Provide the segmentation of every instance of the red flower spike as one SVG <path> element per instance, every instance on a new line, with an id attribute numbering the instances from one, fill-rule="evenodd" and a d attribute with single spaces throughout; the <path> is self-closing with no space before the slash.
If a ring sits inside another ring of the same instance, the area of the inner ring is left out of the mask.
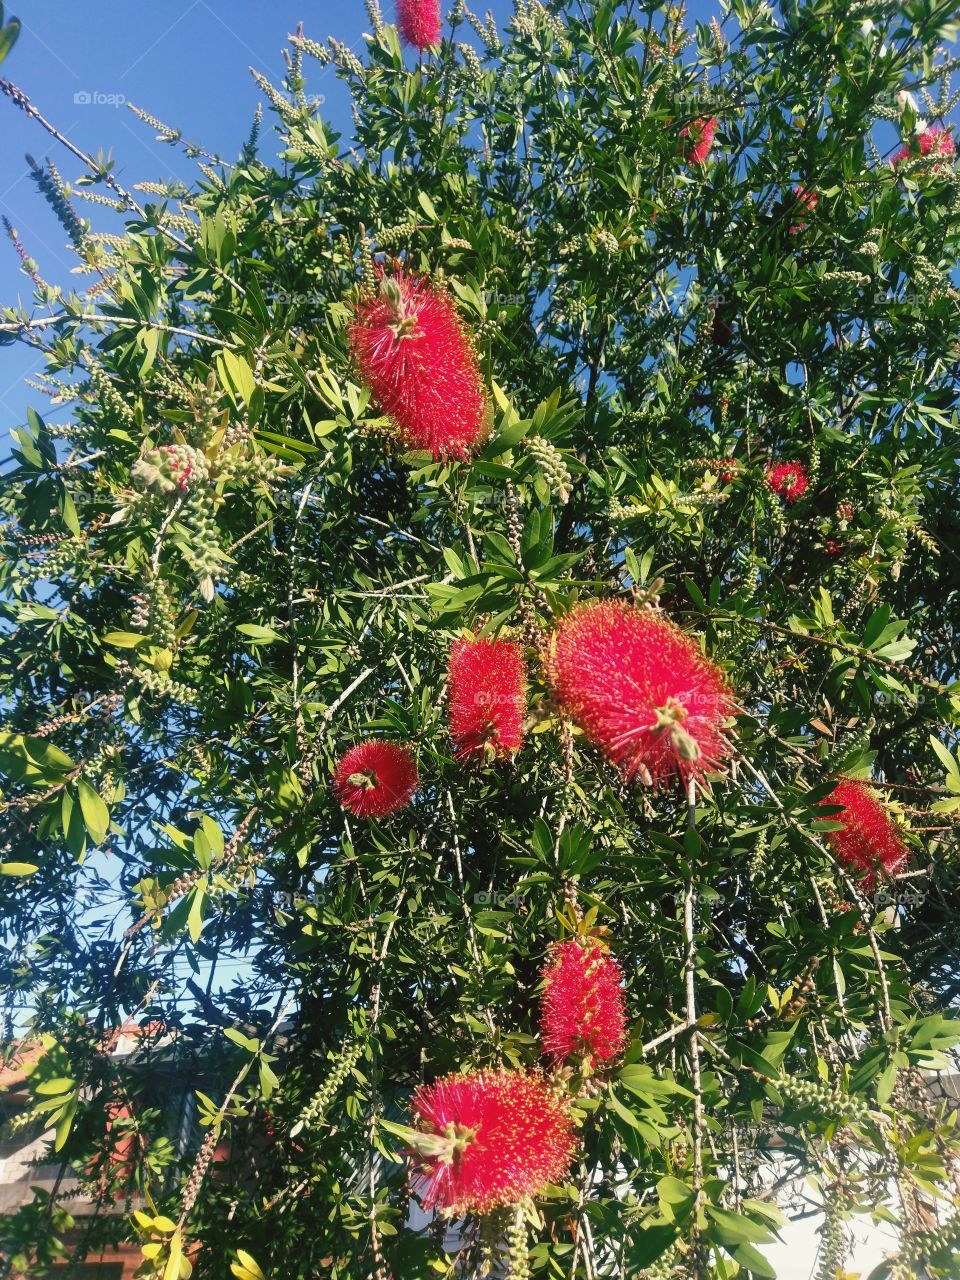
<path id="1" fill-rule="evenodd" d="M 553 1092 L 542 1078 L 519 1071 L 483 1070 L 470 1073 L 448 1075 L 429 1085 L 418 1088 L 411 1103 L 416 1128 L 424 1137 L 422 1144 L 414 1140 L 412 1185 L 427 1210 L 436 1206 L 460 1216 L 470 1212 L 481 1214 L 539 1195 L 548 1183 L 560 1181 L 568 1170 L 574 1149 L 573 1127 L 568 1099 Z"/>
<path id="2" fill-rule="evenodd" d="M 691 144 L 686 153 L 687 164 L 704 164 L 712 148 L 717 126 L 716 118 L 702 118 L 694 121 L 680 130 L 679 137 L 691 140 Z"/>
<path id="3" fill-rule="evenodd" d="M 522 744 L 524 736 L 523 724 L 526 711 L 526 674 L 521 644 L 507 639 L 465 637 L 457 640 L 451 645 L 449 664 L 449 724 L 456 757 L 460 761 L 478 758 L 505 758 L 517 751 Z"/>
<path id="4" fill-rule="evenodd" d="M 392 742 L 371 740 L 357 745 L 346 752 L 337 765 L 332 784 L 336 797 L 343 808 L 354 816 L 381 818 L 400 810 L 408 804 L 418 785 L 418 771 L 413 757 L 408 747 Z"/>
<path id="5" fill-rule="evenodd" d="M 767 485 L 775 493 L 789 503 L 797 501 L 806 491 L 809 485 L 807 470 L 801 462 L 773 462 L 767 469 L 765 475 Z"/>
<path id="6" fill-rule="evenodd" d="M 951 133 L 943 128 L 934 126 L 925 130 L 918 136 L 921 157 L 926 157 L 930 155 L 951 159 L 956 155 L 956 143 Z M 893 157 L 891 161 L 892 168 L 896 168 L 903 162 L 914 156 L 910 145 L 905 145 Z"/>
<path id="7" fill-rule="evenodd" d="M 627 1039 L 622 970 L 616 960 L 596 941 L 573 939 L 553 947 L 551 960 L 543 970 L 544 988 L 541 1000 L 541 1036 L 544 1052 L 557 1064 L 571 1057 L 590 1057 L 596 1065 L 613 1061 L 623 1053 Z"/>
<path id="8" fill-rule="evenodd" d="M 789 227 L 789 234 L 794 235 L 801 231 L 806 222 L 806 212 L 812 212 L 818 204 L 819 196 L 815 190 L 809 190 L 798 184 L 794 189 L 794 200 L 799 207 L 798 222 Z"/>
<path id="9" fill-rule="evenodd" d="M 731 692 L 722 671 L 701 653 L 694 639 L 657 612 L 615 601 L 579 605 L 559 624 L 547 665 L 547 673 L 558 703 L 630 781 L 637 777 L 649 785 L 679 774 L 685 783 L 719 766 L 729 752 L 722 722 L 735 710 Z"/>
<path id="10" fill-rule="evenodd" d="M 397 0 L 397 23 L 401 40 L 408 45 L 421 51 L 440 43 L 442 25 L 439 0 Z"/>
<path id="11" fill-rule="evenodd" d="M 448 457 L 466 459 L 478 448 L 485 434 L 487 402 L 474 347 L 449 295 L 424 278 L 416 277 L 399 268 L 391 275 L 382 275 L 380 293 L 366 295 L 356 306 L 354 322 L 348 327 L 349 342 L 361 376 L 407 448 L 430 451 L 437 461 Z"/>
<path id="12" fill-rule="evenodd" d="M 841 813 L 829 817 L 844 824 L 842 828 L 825 833 L 827 842 L 840 862 L 850 871 L 864 874 L 863 886 L 868 892 L 872 890 L 878 871 L 890 875 L 895 874 L 904 864 L 908 855 L 907 847 L 885 804 L 875 789 L 860 781 L 846 778 L 840 780 L 832 793 L 821 801 L 821 805 L 842 806 Z"/>

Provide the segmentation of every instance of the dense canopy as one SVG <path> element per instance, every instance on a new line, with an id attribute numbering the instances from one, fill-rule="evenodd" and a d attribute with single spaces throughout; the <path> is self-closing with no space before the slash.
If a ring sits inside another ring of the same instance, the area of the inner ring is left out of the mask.
<path id="1" fill-rule="evenodd" d="M 958 435 L 960 188 L 951 129 L 953 8 L 930 0 L 732 4 L 705 27 L 660 4 L 518 1 L 504 31 L 457 0 L 435 43 L 430 5 L 403 0 L 410 51 L 372 0 L 362 54 L 295 33 L 281 85 L 259 81 L 269 113 L 230 165 L 150 117 L 147 125 L 199 157 L 196 185 L 120 184 L 108 159 L 59 154 L 39 103 L 5 80 L 6 107 L 36 118 L 38 192 L 58 214 L 84 275 L 74 292 L 51 286 L 14 230 L 34 299 L 3 310 L 0 337 L 42 353 L 46 371 L 2 485 L 1 975 L 7 1052 L 39 1044 L 22 1125 L 53 1126 L 51 1158 L 81 1178 L 96 1209 L 78 1233 L 43 1193 L 3 1225 L 10 1275 L 36 1275 L 64 1253 L 82 1260 L 108 1240 L 139 1240 L 145 1276 L 389 1276 L 773 1276 L 765 1251 L 784 1216 L 821 1210 L 819 1278 L 845 1271 L 851 1222 L 894 1222 L 899 1243 L 877 1276 L 953 1276 L 960 1243 L 960 1139 L 932 1084 L 960 1035 L 958 953 Z M 608 980 L 578 973 L 562 1003 L 607 1000 L 583 1024 L 613 1027 L 604 1054 L 540 1024 L 544 976 L 559 943 L 577 938 Z M 869 782 L 873 816 L 906 859 L 853 859 L 839 781 Z M 310 94 L 317 62 L 344 79 L 354 99 L 354 137 L 334 135 Z M 169 1111 L 147 1085 L 160 1062 L 195 1086 L 200 1126 L 171 1132 Z M 522 1111 L 541 1090 L 576 1128 L 538 1142 Z M 424 1188 L 450 1187 L 457 1227 L 410 1207 Z M 591 601 L 605 601 L 613 636 L 568 621 Z M 141 1049 L 118 1068 L 110 1037 L 138 1023 Z"/>

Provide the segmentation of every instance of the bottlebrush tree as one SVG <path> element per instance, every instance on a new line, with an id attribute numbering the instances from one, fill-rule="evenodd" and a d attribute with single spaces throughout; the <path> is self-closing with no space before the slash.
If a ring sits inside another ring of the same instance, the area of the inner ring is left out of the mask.
<path id="1" fill-rule="evenodd" d="M 736 0 L 705 27 L 657 4 L 517 3 L 507 22 L 405 0 L 393 14 L 371 7 L 361 53 L 295 33 L 283 83 L 259 80 L 275 135 L 256 125 L 234 165 L 205 157 L 193 188 L 146 181 L 128 192 L 102 157 L 65 185 L 44 107 L 5 79 L 0 88 L 52 148 L 32 173 L 77 253 L 81 291 L 46 283 L 25 233 L 8 228 L 35 297 L 3 312 L 0 333 L 46 360 L 40 408 L 18 429 L 3 492 L 2 972 L 7 1040 L 35 1045 L 26 1123 L 52 1126 L 51 1158 L 103 1209 L 69 1234 L 71 1202 L 43 1196 L 4 1221 L 9 1276 L 122 1239 L 143 1246 L 142 1276 L 486 1277 L 773 1277 L 767 1252 L 785 1218 L 818 1212 L 820 1280 L 845 1272 L 852 1227 L 883 1223 L 891 1234 L 877 1277 L 954 1276 L 960 1240 L 960 1138 L 936 1086 L 957 1040 L 958 872 L 958 439 L 960 189 L 951 119 L 951 5 L 811 0 L 780 9 Z M 205 1071 L 194 1138 L 175 1137 L 150 1071 Z M 309 92 L 316 64 L 350 88 L 355 136 L 333 134 Z M 104 1051 L 130 1020 L 143 1028 L 132 1062 Z M 159 135 L 202 156 L 172 128 L 143 116 Z M 244 960 L 235 983 L 222 980 L 220 957 Z"/>

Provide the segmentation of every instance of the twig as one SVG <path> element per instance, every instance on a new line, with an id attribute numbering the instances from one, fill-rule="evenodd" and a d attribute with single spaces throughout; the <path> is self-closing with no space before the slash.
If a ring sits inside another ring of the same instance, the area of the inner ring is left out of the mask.
<path id="1" fill-rule="evenodd" d="M 148 329 L 184 337 L 231 350 L 236 349 L 236 344 L 220 338 L 191 329 L 152 322 L 140 322 L 130 318 L 106 314 L 82 312 L 77 314 L 61 312 L 56 315 L 0 324 L 0 332 L 20 334 L 58 324 L 71 322 L 103 325 L 129 329 Z"/>
<path id="2" fill-rule="evenodd" d="M 684 892 L 685 977 L 686 1020 L 691 1029 L 690 1047 L 691 1063 L 691 1077 L 694 1098 L 693 1115 L 693 1186 L 695 1194 L 693 1229 L 693 1265 L 697 1276 L 703 1273 L 703 1258 L 698 1219 L 703 1205 L 703 1130 L 704 1120 L 699 1045 L 699 1033 L 697 1027 L 695 972 L 696 966 L 696 948 L 694 931 L 695 889 L 693 870 L 691 865 Z M 688 784 L 687 803 L 689 828 L 696 832 L 696 782 L 692 778 Z"/>

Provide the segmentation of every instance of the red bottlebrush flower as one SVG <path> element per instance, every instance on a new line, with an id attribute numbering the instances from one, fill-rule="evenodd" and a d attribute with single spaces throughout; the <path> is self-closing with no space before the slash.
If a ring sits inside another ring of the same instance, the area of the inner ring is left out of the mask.
<path id="1" fill-rule="evenodd" d="M 703 164 L 707 159 L 712 148 L 717 126 L 716 118 L 702 118 L 694 121 L 680 130 L 679 137 L 691 140 L 692 145 L 686 151 L 686 159 L 688 164 Z"/>
<path id="2" fill-rule="evenodd" d="M 359 744 L 348 750 L 338 763 L 333 777 L 333 789 L 342 808 L 359 817 L 383 817 L 398 811 L 407 805 L 418 786 L 418 772 L 411 751 L 401 744 L 387 741 L 371 740 Z"/>
<path id="3" fill-rule="evenodd" d="M 407 447 L 430 451 L 437 460 L 447 457 L 465 459 L 477 448 L 485 433 L 487 403 L 475 350 L 450 297 L 425 278 L 417 278 L 399 267 L 392 275 L 383 275 L 379 293 L 366 295 L 356 306 L 354 322 L 348 327 L 349 340 L 360 374 Z"/>
<path id="4" fill-rule="evenodd" d="M 542 1078 L 519 1071 L 485 1070 L 449 1075 L 417 1090 L 411 1104 L 417 1131 L 429 1138 L 421 1144 L 415 1143 L 413 1185 L 426 1208 L 440 1207 L 462 1217 L 467 1211 L 482 1214 L 539 1194 L 548 1183 L 560 1181 L 569 1167 L 574 1147 L 573 1128 L 568 1099 L 554 1093 Z"/>
<path id="5" fill-rule="evenodd" d="M 878 870 L 890 876 L 900 869 L 907 857 L 907 847 L 887 808 L 875 789 L 860 781 L 845 778 L 840 780 L 832 793 L 822 801 L 821 805 L 842 806 L 841 812 L 830 818 L 844 824 L 842 828 L 825 833 L 827 842 L 841 863 L 852 871 L 865 873 L 864 886 L 868 891 L 873 887 Z"/>
<path id="6" fill-rule="evenodd" d="M 462 761 L 479 757 L 505 758 L 518 750 L 524 738 L 523 724 L 526 708 L 526 675 L 521 644 L 507 639 L 462 637 L 451 645 L 449 664 L 449 714 L 450 732 L 457 759 Z"/>
<path id="7" fill-rule="evenodd" d="M 956 144 L 951 132 L 937 126 L 925 130 L 918 135 L 918 139 L 921 156 L 925 157 L 931 155 L 952 159 L 956 153 Z M 893 157 L 891 161 L 892 168 L 896 168 L 903 162 L 911 158 L 914 154 L 910 145 L 905 145 Z"/>
<path id="8" fill-rule="evenodd" d="M 440 42 L 442 24 L 439 0 L 397 0 L 397 23 L 401 39 L 407 44 L 421 51 Z"/>
<path id="9" fill-rule="evenodd" d="M 921 154 L 925 156 L 931 153 L 948 157 L 954 156 L 956 152 L 956 144 L 952 136 L 947 130 L 936 126 L 924 130 L 919 136 Z"/>
<path id="10" fill-rule="evenodd" d="M 805 466 L 799 462 L 774 462 L 766 469 L 766 481 L 769 488 L 775 493 L 789 503 L 797 501 L 806 491 L 809 484 L 808 476 Z"/>
<path id="11" fill-rule="evenodd" d="M 573 939 L 553 947 L 551 960 L 542 972 L 545 982 L 541 1003 L 541 1035 L 544 1052 L 552 1058 L 555 1064 L 572 1057 L 590 1057 L 597 1065 L 619 1058 L 625 1048 L 627 1039 L 622 972 L 616 960 L 598 942 Z"/>
<path id="12" fill-rule="evenodd" d="M 798 184 L 794 189 L 794 197 L 796 204 L 801 207 L 798 213 L 798 222 L 788 227 L 791 235 L 799 233 L 803 228 L 806 222 L 806 212 L 815 210 L 820 197 L 816 191 L 807 189 Z"/>
<path id="13" fill-rule="evenodd" d="M 617 601 L 595 602 L 577 607 L 559 624 L 548 660 L 548 676 L 557 701 L 629 780 L 638 776 L 649 785 L 678 774 L 685 782 L 717 767 L 730 750 L 723 732 L 723 721 L 733 710 L 732 696 L 722 671 L 702 654 L 692 638 L 660 614 Z"/>
<path id="14" fill-rule="evenodd" d="M 739 465 L 733 457 L 726 457 L 719 460 L 719 468 L 717 473 L 719 478 L 723 484 L 730 484 L 736 479 L 739 472 Z"/>
<path id="15" fill-rule="evenodd" d="M 838 541 L 834 539 L 827 539 L 825 546 L 825 554 L 832 558 L 840 556 L 842 552 L 842 544 Z"/>

